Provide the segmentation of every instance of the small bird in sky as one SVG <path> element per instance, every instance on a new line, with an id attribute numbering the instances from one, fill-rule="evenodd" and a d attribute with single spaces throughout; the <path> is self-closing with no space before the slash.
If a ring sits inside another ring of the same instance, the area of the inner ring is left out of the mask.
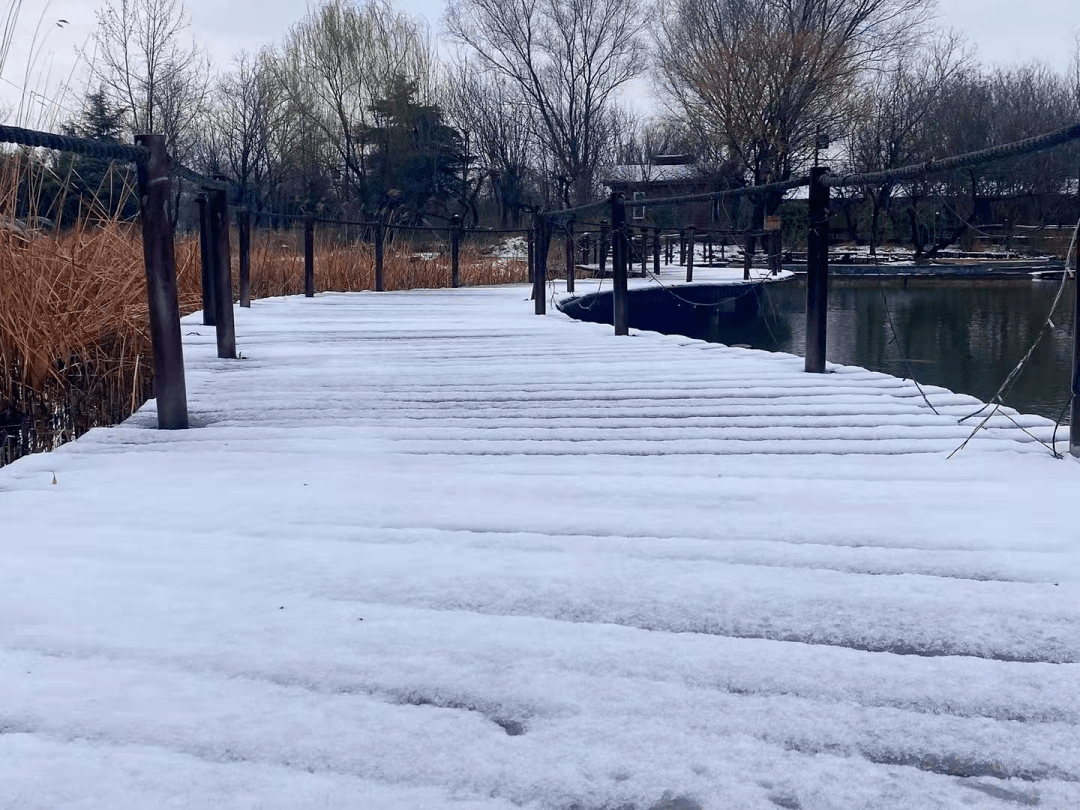
<path id="1" fill-rule="evenodd" d="M 56 22 L 56 26 L 61 28 L 70 23 L 65 19 L 60 19 Z"/>

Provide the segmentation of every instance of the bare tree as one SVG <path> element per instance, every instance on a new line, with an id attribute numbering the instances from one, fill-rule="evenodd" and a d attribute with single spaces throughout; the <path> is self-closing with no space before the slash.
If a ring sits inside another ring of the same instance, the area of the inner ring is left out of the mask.
<path id="1" fill-rule="evenodd" d="M 440 102 L 450 121 L 463 135 L 468 155 L 463 187 L 463 198 L 477 219 L 474 202 L 487 181 L 498 208 L 501 227 L 519 225 L 523 212 L 536 203 L 531 183 L 539 159 L 534 134 L 537 122 L 531 116 L 531 107 L 523 102 L 519 88 L 502 75 L 478 70 L 475 64 L 466 59 L 450 65 L 441 86 Z"/>
<path id="2" fill-rule="evenodd" d="M 210 80 L 209 61 L 193 41 L 189 48 L 180 41 L 190 22 L 181 0 L 109 0 L 97 14 L 98 27 L 95 36 L 98 52 L 95 68 L 113 102 L 124 109 L 133 132 L 159 132 L 164 135 L 169 153 L 184 158 L 194 141 L 193 134 L 200 117 L 204 114 Z"/>
<path id="3" fill-rule="evenodd" d="M 598 175 L 605 153 L 609 154 L 615 96 L 619 88 L 642 71 L 644 12 L 641 0 L 540 0 L 526 3 L 515 0 L 450 0 L 444 19 L 445 29 L 458 41 L 472 47 L 483 67 L 509 81 L 536 120 L 536 131 L 563 186 L 563 203 L 580 203 L 592 199 L 598 189 Z"/>
<path id="4" fill-rule="evenodd" d="M 1074 146 L 1066 146 L 1007 161 L 965 168 L 945 177 L 905 184 L 912 241 L 918 258 L 931 258 L 972 231 L 984 230 L 989 225 L 1003 225 L 1002 218 L 1013 222 L 1020 209 L 1032 211 L 1041 220 L 1060 202 L 1062 193 L 1075 171 L 1077 152 Z M 989 71 L 963 70 L 941 90 L 935 112 L 929 117 L 919 161 L 984 149 L 1059 128 L 1075 121 L 1076 109 L 1068 80 L 1039 63 Z M 928 213 L 925 200 L 934 211 Z"/>
<path id="5" fill-rule="evenodd" d="M 677 0 L 658 28 L 658 74 L 672 108 L 739 166 L 748 184 L 757 185 L 788 179 L 811 155 L 821 132 L 836 127 L 844 118 L 847 98 L 867 71 L 885 65 L 893 55 L 917 40 L 933 0 Z M 780 204 L 779 194 L 758 202 L 757 215 Z"/>
<path id="6" fill-rule="evenodd" d="M 422 95 L 430 93 L 434 54 L 425 29 L 409 16 L 394 9 L 389 0 L 325 0 L 292 29 L 268 63 L 292 110 L 304 118 L 307 126 L 320 133 L 336 151 L 345 197 L 369 197 L 367 155 L 371 146 L 368 140 L 378 124 L 373 106 L 378 99 L 385 98 L 402 76 L 415 85 Z"/>
<path id="7" fill-rule="evenodd" d="M 926 153 L 935 117 L 943 113 L 941 98 L 946 89 L 964 72 L 972 68 L 970 53 L 965 50 L 960 35 L 952 32 L 938 37 L 924 49 L 899 53 L 885 71 L 870 73 L 854 99 L 848 115 L 851 124 L 845 143 L 848 168 L 855 173 L 879 172 L 913 163 Z M 870 210 L 869 242 L 871 255 L 875 255 L 880 235 L 882 215 L 888 213 L 896 183 L 885 182 L 861 190 Z"/>
<path id="8" fill-rule="evenodd" d="M 208 138 L 209 154 L 207 167 L 232 178 L 235 182 L 237 203 L 252 203 L 256 189 L 260 186 L 267 173 L 274 98 L 273 80 L 260 59 L 245 52 L 237 56 L 230 70 L 219 77 L 216 83 L 216 105 L 210 120 Z"/>

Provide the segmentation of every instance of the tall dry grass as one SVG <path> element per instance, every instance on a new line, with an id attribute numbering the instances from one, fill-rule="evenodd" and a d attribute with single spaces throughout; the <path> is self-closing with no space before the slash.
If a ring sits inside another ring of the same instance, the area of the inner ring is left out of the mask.
<path id="1" fill-rule="evenodd" d="M 50 450 L 92 428 L 121 422 L 151 396 L 153 375 L 141 237 L 139 223 L 123 221 L 102 211 L 87 210 L 75 228 L 63 231 L 17 231 L 0 228 L 0 466 L 28 453 Z M 316 231 L 315 282 L 318 291 L 360 291 L 374 288 L 374 248 L 343 229 L 322 227 Z M 252 232 L 251 271 L 253 297 L 301 294 L 303 290 L 303 230 Z M 451 284 L 449 250 L 444 242 L 429 238 L 388 240 L 384 263 L 387 290 L 443 287 Z M 497 284 L 524 281 L 527 273 L 524 255 L 513 250 L 496 253 L 492 242 L 467 242 L 459 254 L 463 285 Z M 200 308 L 201 296 L 198 234 L 183 234 L 175 239 L 180 310 L 185 314 Z M 10 221 L 16 210 L 16 194 L 27 168 L 10 161 L 0 176 L 0 222 Z M 232 241 L 234 279 L 237 266 L 235 235 Z"/>
<path id="2" fill-rule="evenodd" d="M 318 226 L 315 231 L 314 258 L 315 291 L 358 291 L 375 289 L 375 247 L 361 233 L 336 226 Z M 384 286 L 387 291 L 450 286 L 452 278 L 449 241 L 438 237 L 438 233 L 422 232 L 416 235 L 396 234 L 387 241 L 384 251 Z M 253 231 L 251 249 L 251 289 L 253 298 L 302 294 L 304 286 L 303 229 L 298 228 L 285 231 Z M 481 236 L 464 239 L 459 252 L 459 267 L 462 286 L 492 285 L 523 282 L 528 279 L 524 244 L 507 249 L 507 240 Z M 238 270 L 233 252 L 234 275 Z M 555 267 L 554 256 L 548 264 Z"/>
<path id="3" fill-rule="evenodd" d="M 126 417 L 150 395 L 152 380 L 142 248 L 137 225 L 88 209 L 75 228 L 65 231 L 19 230 L 13 216 L 20 182 L 27 183 L 27 163 L 7 160 L 0 176 L 0 432 L 0 465 L 31 452 L 51 449 L 97 425 L 112 424 Z M 192 308 L 199 299 L 197 244 L 181 241 L 176 248 L 182 306 Z"/>

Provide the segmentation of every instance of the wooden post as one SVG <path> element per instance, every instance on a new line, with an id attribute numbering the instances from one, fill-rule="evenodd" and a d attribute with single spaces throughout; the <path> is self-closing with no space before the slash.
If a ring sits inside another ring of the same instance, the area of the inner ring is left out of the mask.
<path id="1" fill-rule="evenodd" d="M 546 308 L 547 259 L 549 250 L 551 234 L 551 224 L 549 219 L 541 214 L 536 217 L 535 266 L 534 301 L 534 312 L 538 315 L 546 315 Z"/>
<path id="2" fill-rule="evenodd" d="M 149 159 L 137 167 L 148 307 L 154 364 L 154 390 L 159 429 L 183 429 L 189 427 L 176 277 L 173 230 L 167 211 L 170 189 L 165 139 L 159 134 L 140 134 L 135 141 L 150 150 Z"/>
<path id="3" fill-rule="evenodd" d="M 811 168 L 809 195 L 808 220 L 808 262 L 807 275 L 805 372 L 824 373 L 826 358 L 828 280 L 828 211 L 830 191 L 820 180 L 829 173 L 827 168 L 816 166 Z"/>
<path id="4" fill-rule="evenodd" d="M 648 270 L 648 232 L 647 228 L 643 227 L 641 229 L 641 275 L 643 278 L 647 276 Z"/>
<path id="5" fill-rule="evenodd" d="M 239 250 L 239 306 L 250 309 L 250 234 L 251 218 L 250 211 L 244 206 L 237 211 Z"/>
<path id="6" fill-rule="evenodd" d="M 566 292 L 575 292 L 575 257 L 576 249 L 574 231 L 575 221 L 571 218 L 565 225 L 566 231 L 565 240 L 566 268 Z"/>
<path id="7" fill-rule="evenodd" d="M 385 227 L 382 222 L 377 222 L 375 226 L 374 238 L 375 240 L 375 276 L 374 285 L 375 291 L 381 292 L 385 290 L 384 279 L 384 249 Z"/>
<path id="8" fill-rule="evenodd" d="M 304 278 L 305 296 L 310 298 L 314 296 L 314 217 L 308 215 L 305 219 L 304 244 L 304 253 L 305 269 Z"/>
<path id="9" fill-rule="evenodd" d="M 536 219 L 535 215 L 532 215 L 527 233 L 527 279 L 529 283 L 533 285 L 533 293 L 535 296 L 535 241 Z"/>
<path id="10" fill-rule="evenodd" d="M 1070 413 L 1070 453 L 1074 456 L 1080 457 L 1080 228 L 1078 228 L 1074 258 L 1074 293 L 1073 356 L 1072 399 Z M 1067 266 L 1063 272 L 1068 272 Z"/>
<path id="11" fill-rule="evenodd" d="M 629 313 L 627 271 L 629 247 L 625 221 L 626 214 L 622 194 L 613 192 L 611 196 L 611 231 L 613 274 L 613 314 L 614 330 L 616 335 L 629 335 L 628 318 Z"/>
<path id="12" fill-rule="evenodd" d="M 710 230 L 707 234 L 707 256 L 708 264 L 711 268 L 714 262 L 713 235 Z"/>
<path id="13" fill-rule="evenodd" d="M 755 244 L 755 238 L 751 231 L 747 231 L 744 238 L 744 256 L 743 279 L 747 281 L 751 279 L 751 272 L 753 257 L 753 252 Z"/>
<path id="14" fill-rule="evenodd" d="M 679 238 L 680 239 L 679 246 L 679 265 L 685 265 L 686 261 L 686 229 L 680 229 Z"/>
<path id="15" fill-rule="evenodd" d="M 460 287 L 460 268 L 459 259 L 461 228 L 461 217 L 458 215 L 454 215 L 451 221 L 450 233 L 451 253 L 451 263 L 452 287 L 456 288 Z"/>
<path id="16" fill-rule="evenodd" d="M 779 229 L 772 232 L 770 242 L 770 260 L 773 276 L 778 275 L 781 270 L 782 233 Z"/>
<path id="17" fill-rule="evenodd" d="M 693 282 L 693 274 L 696 243 L 696 231 L 694 227 L 690 227 L 686 232 L 686 282 Z"/>
<path id="18" fill-rule="evenodd" d="M 654 274 L 659 277 L 661 263 L 660 259 L 661 255 L 661 229 L 658 227 L 654 229 L 653 237 L 653 260 Z"/>
<path id="19" fill-rule="evenodd" d="M 599 277 L 605 276 L 606 269 L 608 250 L 611 243 L 610 236 L 610 228 L 606 225 L 601 227 L 598 246 L 598 257 Z"/>
<path id="20" fill-rule="evenodd" d="M 586 231 L 582 236 L 581 241 L 582 261 L 580 262 L 584 265 L 588 265 L 590 262 L 591 253 L 590 255 L 590 239 L 589 235 Z"/>
<path id="21" fill-rule="evenodd" d="M 202 318 L 203 325 L 215 325 L 214 283 L 213 262 L 213 249 L 211 239 L 210 213 L 206 194 L 200 194 L 195 198 L 199 208 L 200 228 L 200 252 L 201 272 Z"/>
<path id="22" fill-rule="evenodd" d="M 209 191 L 211 231 L 213 245 L 215 286 L 215 322 L 218 358 L 236 359 L 236 345 L 233 309 L 233 291 L 231 271 L 230 239 L 227 194 L 223 188 Z"/>

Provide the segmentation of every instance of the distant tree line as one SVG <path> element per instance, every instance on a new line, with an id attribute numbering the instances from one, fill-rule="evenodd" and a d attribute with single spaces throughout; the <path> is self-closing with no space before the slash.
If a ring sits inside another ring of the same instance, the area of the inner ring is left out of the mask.
<path id="1" fill-rule="evenodd" d="M 395 8 L 391 0 L 322 0 L 278 40 L 216 72 L 189 34 L 182 0 L 110 0 L 98 15 L 93 89 L 66 130 L 106 140 L 129 140 L 137 130 L 162 131 L 173 156 L 200 171 L 230 178 L 234 203 L 246 205 L 267 224 L 281 211 L 437 223 L 459 214 L 468 225 L 519 225 L 525 213 L 599 200 L 615 164 L 649 164 L 658 154 L 694 154 L 697 171 L 717 188 L 762 185 L 801 175 L 816 159 L 843 173 L 871 172 L 1011 141 L 1080 120 L 1080 57 L 1066 76 L 1037 63 L 990 69 L 979 64 L 959 35 L 935 27 L 932 0 L 672 0 L 659 14 L 644 0 L 450 0 L 441 24 L 456 50 L 440 61 L 426 25 Z M 1080 150 L 1069 147 L 925 182 L 846 189 L 834 206 L 850 238 L 875 250 L 883 241 L 903 239 L 928 256 L 986 226 L 1023 220 L 1051 222 L 1076 213 L 1066 198 L 1080 179 Z M 133 212 L 130 174 L 95 159 L 52 157 L 48 209 L 67 222 L 87 210 Z M 782 194 L 756 196 L 739 216 L 749 225 L 782 208 Z M 653 99 L 654 117 L 634 114 L 627 98 L 644 92 Z M 178 217 L 183 200 L 177 188 L 173 215 Z"/>

